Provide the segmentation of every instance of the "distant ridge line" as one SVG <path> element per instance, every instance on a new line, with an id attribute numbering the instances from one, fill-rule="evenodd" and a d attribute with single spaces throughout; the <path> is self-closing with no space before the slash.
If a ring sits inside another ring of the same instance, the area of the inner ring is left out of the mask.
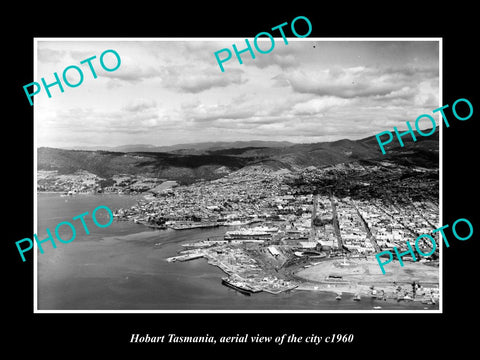
<path id="1" fill-rule="evenodd" d="M 234 148 L 259 147 L 288 147 L 298 144 L 286 141 L 274 141 L 252 140 L 250 141 L 234 141 L 230 142 L 224 141 L 192 143 L 187 143 L 164 146 L 158 146 L 147 144 L 134 144 L 115 146 L 110 147 L 104 146 L 84 146 L 62 147 L 60 149 L 69 150 L 103 151 L 122 152 L 167 152 L 181 150 L 205 150 L 210 149 L 214 150 Z"/>

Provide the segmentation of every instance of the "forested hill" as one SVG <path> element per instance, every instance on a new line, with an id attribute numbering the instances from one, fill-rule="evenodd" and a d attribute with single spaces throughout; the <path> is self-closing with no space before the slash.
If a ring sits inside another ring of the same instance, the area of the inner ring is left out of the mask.
<path id="1" fill-rule="evenodd" d="M 274 147 L 255 146 L 239 147 L 217 146 L 201 149 L 176 149 L 170 152 L 129 152 L 70 150 L 43 147 L 38 149 L 38 170 L 55 170 L 63 174 L 70 174 L 82 169 L 105 178 L 118 174 L 135 174 L 175 180 L 186 183 L 199 179 L 213 179 L 250 165 L 260 165 L 277 170 L 282 169 L 294 170 L 312 166 L 320 167 L 361 160 L 369 160 L 376 161 L 389 160 L 404 165 L 415 165 L 430 168 L 438 168 L 439 144 L 438 130 L 431 137 L 418 137 L 417 142 L 404 138 L 405 147 L 400 147 L 396 139 L 386 146 L 387 155 L 382 155 L 375 136 L 357 140 L 344 139 L 340 141 L 305 144 L 299 144 Z"/>

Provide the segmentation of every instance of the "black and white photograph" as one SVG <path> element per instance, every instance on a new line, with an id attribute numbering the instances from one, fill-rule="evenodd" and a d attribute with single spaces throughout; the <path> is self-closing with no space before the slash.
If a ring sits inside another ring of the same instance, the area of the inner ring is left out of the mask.
<path id="1" fill-rule="evenodd" d="M 475 353 L 475 311 L 478 244 L 478 190 L 476 168 L 479 105 L 477 83 L 475 11 L 466 4 L 431 5 L 412 3 L 374 5 L 369 3 L 262 4 L 230 3 L 167 4 L 138 2 L 134 4 L 22 4 L 22 11 L 13 5 L 3 24 L 4 167 L 4 255 L 5 351 L 16 356 L 154 359 L 168 357 L 338 357 L 438 357 L 459 346 L 465 354 Z"/>
<path id="2" fill-rule="evenodd" d="M 41 244 L 43 253 L 36 252 L 38 310 L 95 310 L 384 311 L 437 311 L 441 305 L 440 246 L 418 236 L 440 228 L 439 167 L 439 112 L 435 124 L 427 119 L 416 124 L 428 137 L 406 133 L 382 150 L 375 135 L 395 127 L 402 131 L 420 115 L 441 107 L 440 75 L 441 39 L 290 39 L 287 45 L 281 37 L 257 42 L 258 48 L 274 47 L 270 53 L 253 56 L 247 51 L 238 54 L 220 70 L 214 52 L 246 41 L 238 37 L 228 40 L 190 39 L 73 39 L 36 39 L 38 74 L 44 74 L 47 86 L 55 71 L 88 59 L 93 71 L 84 63 L 82 68 L 63 71 L 64 82 L 79 86 L 62 90 L 57 83 L 34 97 L 37 135 L 37 211 L 39 240 L 47 237 L 47 227 L 61 238 L 74 240 L 53 247 L 50 241 Z M 113 222 L 106 229 L 94 225 L 92 211 L 98 206 L 107 206 L 112 212 L 98 211 L 99 223 Z M 408 253 L 407 242 L 427 256 L 416 259 L 413 252 L 393 259 L 394 249 Z M 80 219 L 69 220 L 86 211 L 84 230 Z M 56 227 L 62 218 L 72 225 Z"/>

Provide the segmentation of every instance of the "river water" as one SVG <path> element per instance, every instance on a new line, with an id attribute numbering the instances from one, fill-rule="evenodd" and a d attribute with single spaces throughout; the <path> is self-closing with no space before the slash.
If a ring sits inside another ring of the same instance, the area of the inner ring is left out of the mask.
<path id="1" fill-rule="evenodd" d="M 221 284 L 221 278 L 226 275 L 218 268 L 210 265 L 203 258 L 186 262 L 169 263 L 165 259 L 178 253 L 183 243 L 224 234 L 227 228 L 180 230 L 153 230 L 132 222 L 115 221 L 107 228 L 96 227 L 91 218 L 92 211 L 99 205 L 105 205 L 112 209 L 133 206 L 140 197 L 121 195 L 76 195 L 72 197 L 62 197 L 58 194 L 40 193 L 38 197 L 38 240 L 47 238 L 46 227 L 53 232 L 58 222 L 69 221 L 76 225 L 76 239 L 69 243 L 56 242 L 57 248 L 53 248 L 50 242 L 43 243 L 44 254 L 37 253 L 38 268 L 37 272 L 38 310 L 372 310 L 374 306 L 382 306 L 383 310 L 409 310 L 439 309 L 436 307 L 422 304 L 375 300 L 366 298 L 359 302 L 352 301 L 351 296 L 345 296 L 338 302 L 333 293 L 298 291 L 276 295 L 261 292 L 247 297 Z M 85 219 L 90 235 L 86 234 L 79 219 L 73 222 L 71 218 L 89 211 Z M 61 226 L 59 235 L 68 241 L 71 234 L 68 226 Z M 106 224 L 108 215 L 100 209 L 97 214 L 98 222 Z"/>

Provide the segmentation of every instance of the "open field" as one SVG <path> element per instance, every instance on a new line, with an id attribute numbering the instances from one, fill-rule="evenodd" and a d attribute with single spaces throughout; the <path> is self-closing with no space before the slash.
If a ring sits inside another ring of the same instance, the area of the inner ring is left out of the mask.
<path id="1" fill-rule="evenodd" d="M 425 295 L 429 300 L 433 295 L 438 301 L 439 268 L 415 262 L 404 262 L 404 268 L 396 261 L 388 264 L 386 268 L 386 274 L 383 275 L 375 258 L 349 260 L 337 259 L 324 261 L 308 268 L 302 268 L 294 272 L 294 276 L 303 283 L 297 287 L 297 290 L 339 292 L 355 294 L 356 292 L 362 296 L 372 296 L 374 288 L 383 299 L 400 299 L 407 295 L 417 300 L 422 300 Z M 417 289 L 417 298 L 412 292 L 412 285 L 414 281 L 422 287 Z"/>
<path id="2" fill-rule="evenodd" d="M 340 277 L 344 281 L 352 282 L 360 284 L 401 283 L 411 283 L 414 281 L 421 283 L 438 284 L 439 280 L 439 268 L 416 262 L 404 262 L 403 268 L 398 261 L 393 261 L 385 266 L 386 275 L 382 274 L 381 270 L 376 259 L 372 257 L 367 259 L 349 259 L 344 262 L 343 259 L 339 259 L 322 262 L 308 268 L 299 270 L 295 275 L 308 281 L 319 282 L 325 281 L 330 276 Z"/>

